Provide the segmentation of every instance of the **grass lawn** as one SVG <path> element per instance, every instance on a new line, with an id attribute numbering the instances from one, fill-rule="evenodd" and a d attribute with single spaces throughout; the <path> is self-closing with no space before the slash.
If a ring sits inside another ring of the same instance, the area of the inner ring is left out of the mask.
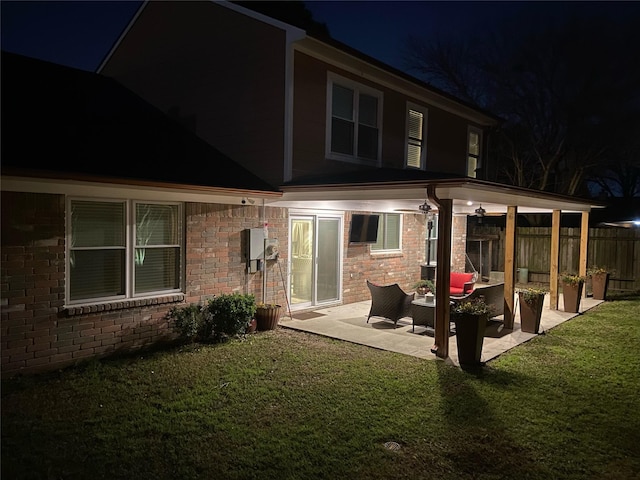
<path id="1" fill-rule="evenodd" d="M 284 329 L 261 333 L 219 345 L 194 345 L 130 358 L 104 361 L 47 375 L 9 379 L 2 382 L 2 479 L 453 479 L 640 479 L 640 298 L 610 301 L 518 347 L 475 371 L 463 371 L 439 361 L 428 361 Z M 384 448 L 388 441 L 399 443 L 399 451 Z"/>

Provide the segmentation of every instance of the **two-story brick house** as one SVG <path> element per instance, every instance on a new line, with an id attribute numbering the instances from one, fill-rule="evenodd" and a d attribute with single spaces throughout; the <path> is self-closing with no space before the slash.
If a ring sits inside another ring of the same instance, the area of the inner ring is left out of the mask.
<path id="1" fill-rule="evenodd" d="M 373 169 L 403 174 L 403 181 L 420 181 L 473 175 L 482 167 L 485 130 L 498 124 L 495 117 L 458 101 L 335 41 L 308 36 L 300 29 L 230 3 L 202 2 L 150 2 L 143 7 L 100 68 L 102 74 L 114 77 L 160 109 L 185 119 L 196 134 L 268 182 L 280 186 L 337 174 L 343 183 L 348 173 L 364 181 Z M 313 290 L 302 300 L 289 288 L 295 306 L 312 306 L 328 301 L 354 301 L 366 298 L 365 276 L 377 281 L 397 281 L 406 287 L 419 275 L 419 265 L 424 262 L 424 217 L 400 214 L 398 210 L 414 210 L 426 199 L 423 185 L 401 203 L 397 194 L 392 193 L 384 209 L 363 194 L 361 209 L 310 201 L 299 204 L 303 212 L 290 211 L 289 242 L 300 243 L 292 235 L 309 231 L 319 238 L 323 228 L 333 231 L 333 249 L 343 261 L 334 267 L 331 293 L 320 294 L 315 283 L 319 272 L 308 271 Z M 382 212 L 381 232 L 385 238 L 373 246 L 350 246 L 343 241 L 349 229 L 351 211 Z M 316 251 L 313 238 L 304 259 L 287 257 L 292 272 Z M 464 242 L 457 243 L 460 247 L 454 268 L 464 268 Z M 326 263 L 316 258 L 307 263 L 320 269 Z M 280 239 L 283 255 L 290 248 Z M 329 199 L 325 190 L 319 199 Z M 297 206 L 287 202 L 278 205 Z"/>
<path id="2" fill-rule="evenodd" d="M 34 183 L 18 173 L 3 184 L 3 206 L 6 187 L 23 202 L 59 206 L 45 217 L 56 220 L 55 253 L 55 278 L 42 279 L 56 284 L 55 301 L 40 309 L 35 282 L 21 288 L 16 279 L 30 268 L 32 239 L 23 237 L 13 258 L 3 257 L 3 262 L 22 261 L 8 284 L 3 320 L 3 350 L 3 369 L 8 372 L 59 366 L 84 357 L 137 347 L 168 334 L 163 316 L 172 301 L 199 302 L 214 294 L 241 291 L 256 294 L 257 298 L 289 305 L 292 311 L 370 299 L 365 280 L 399 284 L 406 289 L 420 277 L 420 265 L 437 260 L 439 292 L 448 292 L 448 271 L 465 269 L 466 218 L 482 205 L 487 211 L 514 214 L 515 208 L 545 211 L 564 209 L 587 212 L 591 206 L 578 200 L 517 189 L 481 180 L 487 160 L 485 141 L 498 119 L 331 39 L 309 36 L 305 31 L 231 3 L 207 2 L 148 2 L 143 5 L 99 69 L 101 76 L 112 77 L 217 151 L 189 157 L 179 149 L 164 153 L 162 163 L 149 155 L 111 150 L 100 158 L 126 158 L 90 178 L 49 176 Z M 157 286 L 140 268 L 140 251 L 151 251 L 132 232 L 143 231 L 144 205 L 160 205 L 158 215 L 166 214 L 160 228 L 171 242 L 155 245 L 166 252 L 161 263 L 179 281 Z M 123 225 L 125 241 L 118 245 L 121 271 L 78 269 L 77 258 L 104 244 L 106 238 L 87 233 L 85 240 L 99 244 L 77 246 L 75 231 L 111 230 L 114 224 Z M 261 266 L 247 260 L 245 231 L 267 227 L 269 239 L 278 241 L 279 256 Z M 355 215 L 371 214 L 379 221 L 374 243 L 350 242 Z M 448 301 L 438 301 L 436 330 L 443 341 L 448 337 Z M 426 228 L 425 215 L 417 208 L 426 202 L 438 213 L 433 233 Z M 514 288 L 506 271 L 505 301 Z M 122 279 L 121 289 L 109 290 L 113 277 Z M 146 171 L 150 178 L 165 172 L 150 185 L 142 180 Z M 2 227 L 17 230 L 17 219 Z M 106 216 L 110 223 L 101 224 L 93 219 Z M 141 172 L 131 181 L 129 169 Z M 147 279 L 148 289 L 135 289 Z M 116 203 L 121 214 L 108 210 Z M 140 157 L 148 168 L 137 168 Z M 171 176 L 183 179 L 177 187 Z M 446 346 L 437 354 L 447 356 Z M 232 168 L 233 160 L 244 168 Z"/>

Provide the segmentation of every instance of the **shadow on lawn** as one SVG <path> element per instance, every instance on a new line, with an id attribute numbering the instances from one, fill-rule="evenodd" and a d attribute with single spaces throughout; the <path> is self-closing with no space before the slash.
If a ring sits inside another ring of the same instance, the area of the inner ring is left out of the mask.
<path id="1" fill-rule="evenodd" d="M 494 406 L 490 404 L 478 393 L 476 385 L 480 382 L 487 383 L 498 389 L 507 389 L 512 384 L 522 380 L 510 373 L 493 370 L 486 366 L 470 367 L 463 370 L 450 366 L 438 361 L 436 365 L 441 396 L 441 408 L 448 432 L 443 440 L 447 442 L 448 458 L 452 463 L 452 468 L 460 472 L 466 472 L 471 479 L 484 475 L 494 475 L 500 478 L 525 478 L 540 469 L 536 454 L 517 444 L 507 432 L 506 427 L 494 413 Z"/>

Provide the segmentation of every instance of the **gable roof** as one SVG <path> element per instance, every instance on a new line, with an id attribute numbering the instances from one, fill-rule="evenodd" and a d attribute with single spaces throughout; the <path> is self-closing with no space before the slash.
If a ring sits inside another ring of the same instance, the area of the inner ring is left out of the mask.
<path id="1" fill-rule="evenodd" d="M 104 76 L 2 51 L 2 140 L 1 149 L 3 174 L 84 180 L 88 179 L 132 183 L 196 186 L 255 192 L 279 192 L 276 188 L 256 176 L 214 148 L 206 142 L 114 80 Z"/>

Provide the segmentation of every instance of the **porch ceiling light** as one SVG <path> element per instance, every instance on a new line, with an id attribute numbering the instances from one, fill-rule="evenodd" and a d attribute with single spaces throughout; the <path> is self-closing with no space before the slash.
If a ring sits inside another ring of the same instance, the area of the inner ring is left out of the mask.
<path id="1" fill-rule="evenodd" d="M 482 209 L 482 205 L 480 204 L 479 208 L 476 209 L 475 212 L 477 216 L 477 222 L 478 224 L 482 224 L 482 220 L 486 213 L 486 211 L 483 207 Z"/>
<path id="2" fill-rule="evenodd" d="M 419 206 L 419 210 L 423 213 L 428 215 L 431 210 L 431 206 L 425 201 L 424 203 Z"/>

